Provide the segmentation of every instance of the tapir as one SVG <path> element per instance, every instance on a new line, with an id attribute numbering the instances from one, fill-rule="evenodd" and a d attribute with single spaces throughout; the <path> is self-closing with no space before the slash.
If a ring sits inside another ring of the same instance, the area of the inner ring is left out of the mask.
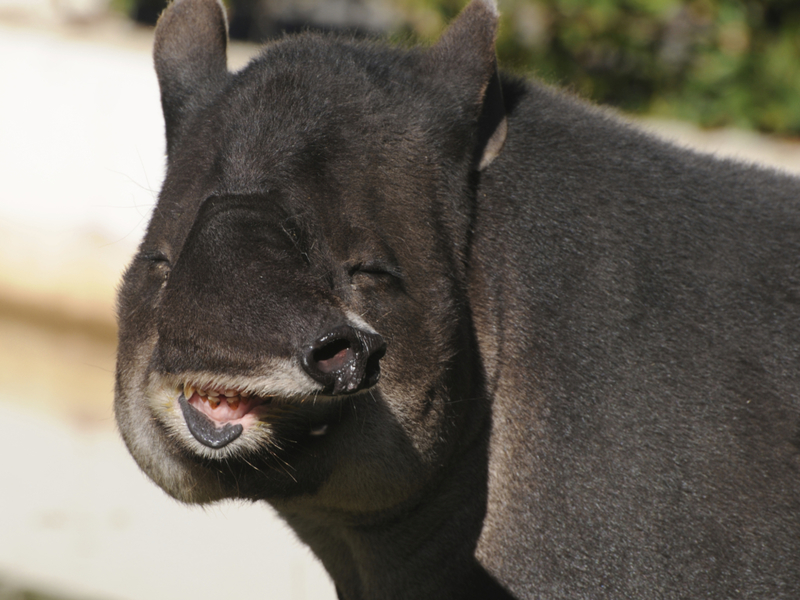
<path id="1" fill-rule="evenodd" d="M 494 0 L 473 0 L 430 47 L 396 48 L 371 40 L 307 33 L 273 41 L 239 73 L 226 68 L 226 15 L 218 0 L 175 0 L 157 22 L 154 55 L 166 128 L 167 173 L 146 234 L 120 285 L 115 411 L 120 432 L 137 463 L 166 493 L 185 503 L 205 504 L 232 498 L 268 502 L 320 559 L 343 600 L 674 599 L 800 599 L 800 181 L 777 171 L 702 155 L 646 135 L 608 111 L 538 82 L 500 72 L 494 53 L 499 14 Z"/>

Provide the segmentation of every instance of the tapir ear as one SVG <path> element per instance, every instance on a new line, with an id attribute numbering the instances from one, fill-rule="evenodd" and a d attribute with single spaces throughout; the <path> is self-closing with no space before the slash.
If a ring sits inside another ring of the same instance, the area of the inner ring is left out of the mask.
<path id="1" fill-rule="evenodd" d="M 186 117 L 210 102 L 224 86 L 228 77 L 226 49 L 227 45 L 227 23 L 224 9 L 219 0 L 175 0 L 160 17 L 155 33 L 154 60 L 161 92 L 161 100 L 166 126 L 168 152 L 173 146 Z"/>
<path id="2" fill-rule="evenodd" d="M 468 114 L 472 113 L 478 120 L 478 141 L 475 153 L 475 163 L 479 170 L 483 170 L 497 157 L 506 139 L 507 123 L 500 82 L 497 69 L 495 49 L 499 15 L 496 0 L 472 0 L 470 4 L 461 12 L 430 51 L 429 60 L 434 61 L 434 68 L 448 84 Z"/>

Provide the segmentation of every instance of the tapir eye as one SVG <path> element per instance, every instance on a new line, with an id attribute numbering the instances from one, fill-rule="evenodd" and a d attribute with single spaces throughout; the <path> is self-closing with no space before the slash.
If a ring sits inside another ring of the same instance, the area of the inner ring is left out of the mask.
<path id="1" fill-rule="evenodd" d="M 161 277 L 165 280 L 168 278 L 171 267 L 171 263 L 167 255 L 163 252 L 158 250 L 152 251 L 143 251 L 139 256 L 140 259 L 148 264 L 148 266 L 152 273 Z"/>
<path id="2" fill-rule="evenodd" d="M 376 282 L 382 280 L 386 283 L 402 285 L 403 279 L 403 275 L 401 269 L 397 265 L 381 260 L 370 260 L 353 264 L 348 268 L 348 272 L 354 284 L 357 284 L 359 279 L 364 279 L 371 280 Z"/>

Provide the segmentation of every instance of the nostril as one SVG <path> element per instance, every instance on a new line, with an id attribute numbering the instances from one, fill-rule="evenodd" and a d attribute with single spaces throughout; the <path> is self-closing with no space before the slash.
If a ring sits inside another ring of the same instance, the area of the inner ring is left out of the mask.
<path id="1" fill-rule="evenodd" d="M 334 394 L 354 392 L 376 384 L 380 375 L 379 361 L 385 350 L 385 343 L 380 335 L 376 333 L 363 331 L 347 325 L 343 325 L 333 329 L 305 348 L 302 357 L 302 364 L 305 370 L 313 379 L 322 384 Z"/>
<path id="2" fill-rule="evenodd" d="M 352 358 L 351 344 L 349 340 L 345 339 L 337 339 L 320 348 L 312 351 L 312 360 L 321 372 L 327 374 L 342 369 Z"/>

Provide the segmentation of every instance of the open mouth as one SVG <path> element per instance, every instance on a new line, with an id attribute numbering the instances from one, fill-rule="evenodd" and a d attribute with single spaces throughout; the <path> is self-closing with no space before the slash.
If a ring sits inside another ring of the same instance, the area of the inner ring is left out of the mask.
<path id="1" fill-rule="evenodd" d="M 252 397 L 247 392 L 234 390 L 197 389 L 188 383 L 183 385 L 183 394 L 189 405 L 202 413 L 216 423 L 223 424 L 238 421 L 245 418 L 256 407 L 270 402 L 272 397 Z"/>
<path id="2" fill-rule="evenodd" d="M 201 388 L 191 384 L 185 383 L 178 386 L 178 401 L 186 426 L 193 437 L 204 446 L 214 449 L 220 449 L 230 444 L 237 439 L 249 428 L 257 426 L 266 419 L 270 424 L 290 413 L 296 413 L 298 407 L 309 397 L 306 395 L 281 397 L 281 401 L 273 402 L 277 395 L 256 395 L 243 390 L 231 388 Z M 328 429 L 326 420 L 312 419 L 308 424 L 307 434 L 313 436 L 324 436 Z"/>
<path id="3" fill-rule="evenodd" d="M 246 427 L 250 426 L 258 420 L 257 409 L 271 402 L 271 397 L 254 397 L 243 391 L 228 389 L 199 389 L 189 384 L 184 384 L 178 400 L 189 431 L 199 442 L 208 447 L 216 449 L 222 448 L 240 437 Z"/>

